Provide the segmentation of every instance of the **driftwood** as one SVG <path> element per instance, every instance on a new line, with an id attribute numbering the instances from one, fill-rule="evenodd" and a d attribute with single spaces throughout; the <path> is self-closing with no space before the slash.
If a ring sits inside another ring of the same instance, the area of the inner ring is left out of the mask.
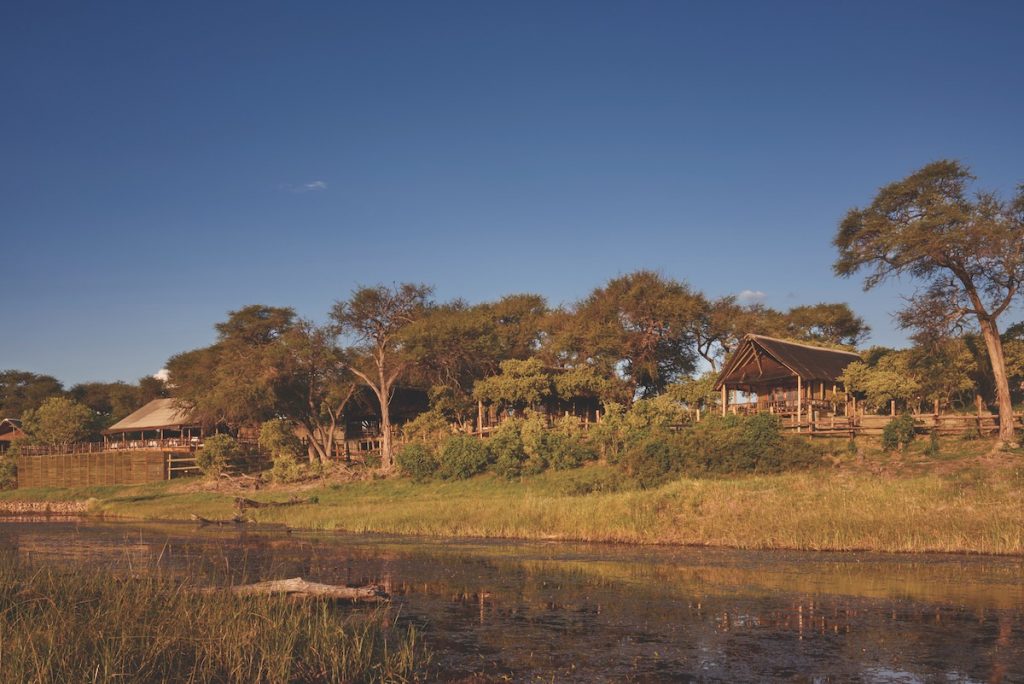
<path id="1" fill-rule="evenodd" d="M 378 587 L 373 586 L 357 587 L 349 587 L 304 581 L 301 577 L 281 580 L 275 580 L 231 587 L 227 590 L 239 595 L 264 595 L 283 594 L 290 597 L 315 597 L 351 601 L 382 601 L 390 599 L 388 594 Z M 206 591 L 218 591 L 215 589 Z"/>
<path id="2" fill-rule="evenodd" d="M 237 515 L 232 518 L 220 520 L 216 519 L 209 519 L 193 514 L 189 517 L 194 521 L 204 525 L 223 525 L 244 524 L 250 522 L 249 520 L 240 515 Z"/>
<path id="3" fill-rule="evenodd" d="M 286 501 L 278 502 L 263 502 L 250 499 L 243 497 L 235 497 L 235 506 L 239 511 L 243 511 L 249 508 L 266 508 L 318 503 L 318 497 L 311 497 L 307 499 L 301 499 L 293 497 Z"/>

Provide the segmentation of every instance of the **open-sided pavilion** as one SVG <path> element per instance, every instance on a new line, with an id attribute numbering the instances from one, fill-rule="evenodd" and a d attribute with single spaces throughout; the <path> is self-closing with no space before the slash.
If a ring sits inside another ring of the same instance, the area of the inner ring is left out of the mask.
<path id="1" fill-rule="evenodd" d="M 855 409 L 855 401 L 846 391 L 840 378 L 848 365 L 861 359 L 857 353 L 759 335 L 747 334 L 724 366 L 714 387 L 722 393 L 722 414 L 768 412 L 793 420 L 798 425 L 815 415 L 824 416 L 850 415 L 851 410 Z M 735 396 L 740 393 L 746 396 L 744 401 L 737 401 Z"/>

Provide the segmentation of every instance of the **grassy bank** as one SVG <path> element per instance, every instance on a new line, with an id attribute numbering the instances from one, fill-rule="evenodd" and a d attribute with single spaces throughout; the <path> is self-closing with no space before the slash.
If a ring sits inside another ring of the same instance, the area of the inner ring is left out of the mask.
<path id="1" fill-rule="evenodd" d="M 1024 460 L 1019 454 L 985 455 L 987 448 L 979 445 L 970 457 L 927 459 L 913 453 L 897 456 L 870 454 L 831 467 L 798 473 L 707 479 L 680 479 L 650 490 L 630 489 L 613 468 L 596 464 L 572 471 L 549 472 L 511 482 L 486 474 L 465 481 L 413 483 L 406 478 L 298 487 L 276 487 L 243 495 L 260 500 L 281 501 L 294 494 L 317 498 L 317 503 L 246 511 L 257 522 L 283 523 L 296 528 L 443 536 L 463 536 L 725 546 L 756 549 L 871 550 L 894 552 L 961 552 L 1024 554 Z M 240 492 L 211 490 L 196 480 L 139 486 L 17 491 L 0 494 L 0 505 L 6 500 L 89 500 L 91 514 L 139 519 L 187 520 L 192 513 L 216 520 L 234 515 L 233 498 Z"/>
<path id="2" fill-rule="evenodd" d="M 6 554 L 0 556 L 0 668 L 4 681 L 34 682 L 183 681 L 256 682 L 312 681 L 333 682 L 409 681 L 421 674 L 426 661 L 414 633 L 395 627 L 384 609 L 363 612 L 322 601 L 292 602 L 282 597 L 239 597 L 229 593 L 200 594 L 192 583 L 155 578 L 128 578 L 77 568 L 72 572 L 23 566 Z"/>

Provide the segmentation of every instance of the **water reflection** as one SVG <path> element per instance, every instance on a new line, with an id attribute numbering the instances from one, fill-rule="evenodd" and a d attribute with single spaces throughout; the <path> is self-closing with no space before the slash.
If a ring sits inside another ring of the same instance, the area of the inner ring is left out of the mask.
<path id="1" fill-rule="evenodd" d="M 127 571 L 199 572 L 213 581 L 245 581 L 296 576 L 318 581 L 349 584 L 380 583 L 395 596 L 400 618 L 422 625 L 445 677 L 480 675 L 485 679 L 584 681 L 788 680 L 793 681 L 1024 681 L 1024 566 L 1021 559 L 985 557 L 770 553 L 573 544 L 419 540 L 403 538 L 294 534 L 194 528 L 190 526 L 7 522 L 0 524 L 0 542 L 31 562 L 62 564 L 102 564 Z"/>

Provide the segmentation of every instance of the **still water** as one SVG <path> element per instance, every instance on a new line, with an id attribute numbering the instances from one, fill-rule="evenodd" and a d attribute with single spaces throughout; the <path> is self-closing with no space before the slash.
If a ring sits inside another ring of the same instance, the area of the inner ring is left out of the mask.
<path id="1" fill-rule="evenodd" d="M 477 681 L 599 681 L 1024 682 L 1024 559 L 974 556 L 761 552 L 591 544 L 428 539 L 203 528 L 186 525 L 0 520 L 0 543 L 32 563 L 107 565 L 117 570 L 201 573 L 212 581 L 252 581 L 298 576 L 331 584 L 382 584 L 393 596 L 396 619 L 421 626 L 441 678 Z"/>

